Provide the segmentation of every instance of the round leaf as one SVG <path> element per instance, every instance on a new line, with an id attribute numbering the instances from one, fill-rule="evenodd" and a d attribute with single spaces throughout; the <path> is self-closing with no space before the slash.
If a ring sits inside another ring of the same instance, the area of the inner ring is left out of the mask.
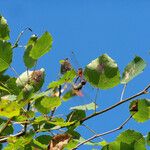
<path id="1" fill-rule="evenodd" d="M 84 75 L 87 81 L 92 85 L 98 88 L 103 89 L 107 89 L 112 88 L 120 83 L 120 74 L 117 65 L 114 60 L 107 55 L 108 54 L 103 54 L 103 55 L 94 60 L 89 64 L 86 67 L 84 71 Z"/>
<path id="2" fill-rule="evenodd" d="M 4 17 L 0 15 L 0 39 L 4 40 L 8 40 L 9 38 L 9 31 L 10 33 L 9 29 L 6 19 Z"/>
<path id="3" fill-rule="evenodd" d="M 0 39 L 0 72 L 1 72 L 7 69 L 11 63 L 12 61 L 12 51 L 11 44 L 5 41 L 1 41 Z"/>
<path id="4" fill-rule="evenodd" d="M 31 50 L 30 51 L 30 56 L 34 59 L 36 60 L 48 52 L 49 52 L 49 51 L 52 46 L 52 36 L 47 32 L 45 32 L 35 43 Z"/>
<path id="5" fill-rule="evenodd" d="M 129 107 L 130 111 L 131 114 L 135 113 L 133 116 L 134 119 L 138 122 L 144 122 L 150 119 L 150 100 L 146 99 L 142 99 L 140 100 L 136 100 L 131 102 Z M 134 111 L 135 110 L 131 110 L 136 106 L 137 108 L 138 109 Z M 134 112 L 136 111 L 136 113 Z"/>
<path id="6" fill-rule="evenodd" d="M 24 54 L 24 58 L 23 56 L 25 65 L 27 68 L 31 68 L 36 64 L 37 60 L 33 59 L 34 58 L 30 57 L 30 52 L 36 41 L 37 40 L 37 36 L 33 35 L 32 35 L 27 44 L 26 47 Z"/>
<path id="7" fill-rule="evenodd" d="M 122 78 L 121 83 L 124 84 L 128 83 L 128 82 L 138 75 L 143 72 L 143 71 L 146 66 L 146 64 L 142 58 L 138 56 L 136 56 L 133 61 L 132 61 L 125 67 Z"/>

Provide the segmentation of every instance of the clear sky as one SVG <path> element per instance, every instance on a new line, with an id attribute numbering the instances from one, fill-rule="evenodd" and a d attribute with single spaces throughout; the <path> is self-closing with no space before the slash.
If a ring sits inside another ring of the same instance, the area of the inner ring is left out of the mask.
<path id="1" fill-rule="evenodd" d="M 37 34 L 40 35 L 46 30 L 52 34 L 53 38 L 53 47 L 50 53 L 41 58 L 38 64 L 38 68 L 42 67 L 46 68 L 46 80 L 45 89 L 51 80 L 55 80 L 59 70 L 59 60 L 67 57 L 71 58 L 71 51 L 74 51 L 79 63 L 82 68 L 92 60 L 104 53 L 106 53 L 112 57 L 117 62 L 122 74 L 122 72 L 127 63 L 133 59 L 135 55 L 139 55 L 149 64 L 143 73 L 128 84 L 124 97 L 128 97 L 142 89 L 150 82 L 150 54 L 149 56 L 150 48 L 150 0 L 144 0 L 139 1 L 135 0 L 69 0 L 15 0 L 11 1 L 5 0 L 0 0 L 0 12 L 8 21 L 11 31 L 11 41 L 14 42 L 18 35 L 24 28 L 29 27 Z M 86 124 L 93 128 L 98 134 L 108 130 L 118 127 L 129 115 L 128 108 L 128 102 L 106 113 L 102 116 L 98 116 L 87 121 Z M 110 90 L 100 90 L 98 96 L 97 102 L 100 110 L 115 103 L 119 100 L 123 85 L 120 85 Z M 89 87 L 84 90 L 85 94 L 85 98 L 76 98 L 71 100 L 67 103 L 64 103 L 58 113 L 65 113 L 69 107 L 92 102 L 92 98 L 94 97 L 96 91 Z M 16 49 L 15 52 L 13 65 L 19 74 L 26 70 L 22 63 L 22 59 L 23 49 Z M 132 120 L 127 124 L 123 130 L 130 128 L 141 132 L 145 135 L 150 129 L 149 124 L 150 122 L 139 124 Z M 84 138 L 88 138 L 93 134 L 86 130 L 82 130 L 78 128 Z M 119 132 L 102 137 L 109 142 L 114 139 Z M 24 45 L 30 36 L 30 33 L 26 33 L 23 37 L 20 44 Z M 91 150 L 93 147 L 85 147 L 83 146 L 78 149 L 83 150 L 87 149 Z M 74 60 L 73 65 L 76 65 Z M 9 73 L 13 75 L 10 71 Z"/>

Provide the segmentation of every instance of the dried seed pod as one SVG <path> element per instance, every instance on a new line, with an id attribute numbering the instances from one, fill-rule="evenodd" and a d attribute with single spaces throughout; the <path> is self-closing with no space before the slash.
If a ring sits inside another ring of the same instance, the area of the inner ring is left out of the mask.
<path id="1" fill-rule="evenodd" d="M 63 74 L 70 70 L 71 70 L 71 65 L 68 58 L 66 58 L 66 60 L 65 58 L 63 62 L 61 62 L 61 71 L 60 69 L 61 74 Z"/>
<path id="2" fill-rule="evenodd" d="M 66 133 L 62 134 L 60 134 L 53 137 L 50 142 L 48 148 L 48 150 L 63 150 L 64 147 L 67 143 L 68 145 L 69 140 L 70 142 L 71 137 L 72 136 Z"/>
<path id="3" fill-rule="evenodd" d="M 137 101 L 131 106 L 130 111 L 134 111 L 137 112 L 138 110 L 138 101 Z"/>

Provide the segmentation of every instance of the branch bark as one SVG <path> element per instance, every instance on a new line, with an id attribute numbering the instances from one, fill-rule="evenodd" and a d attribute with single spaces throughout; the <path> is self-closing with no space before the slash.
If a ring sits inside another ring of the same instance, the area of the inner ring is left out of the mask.
<path id="1" fill-rule="evenodd" d="M 118 102 L 111 106 L 107 108 L 92 114 L 80 120 L 80 123 L 82 123 L 87 120 L 96 116 L 104 113 L 122 104 L 135 98 L 144 94 L 147 94 L 148 92 L 149 87 L 150 89 L 150 84 L 148 84 L 143 90 L 134 95 L 133 95 L 130 97 Z"/>
<path id="2" fill-rule="evenodd" d="M 112 130 L 110 130 L 106 132 L 100 134 L 96 134 L 88 139 L 84 141 L 79 144 L 74 148 L 71 150 L 76 150 L 77 148 L 90 141 L 96 138 L 109 134 L 117 131 L 122 129 L 129 121 L 135 113 L 134 114 L 129 116 L 120 126 Z"/>

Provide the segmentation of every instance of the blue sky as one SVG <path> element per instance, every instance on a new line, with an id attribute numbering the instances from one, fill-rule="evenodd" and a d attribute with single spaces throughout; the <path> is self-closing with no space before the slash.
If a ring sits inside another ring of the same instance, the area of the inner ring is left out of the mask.
<path id="1" fill-rule="evenodd" d="M 27 0 L 23 1 L 19 0 L 10 1 L 2 0 L 0 2 L 0 12 L 8 21 L 11 31 L 11 42 L 14 42 L 18 35 L 24 28 L 28 27 L 32 28 L 34 33 L 40 35 L 47 30 L 53 35 L 53 47 L 50 53 L 42 57 L 38 63 L 38 68 L 45 67 L 47 72 L 45 88 L 49 83 L 50 81 L 55 80 L 59 70 L 59 60 L 67 57 L 71 58 L 71 51 L 74 51 L 81 67 L 83 67 L 92 60 L 104 53 L 106 53 L 112 57 L 117 62 L 119 67 L 122 72 L 127 63 L 132 60 L 135 55 L 139 55 L 147 62 L 148 66 L 143 73 L 128 84 L 124 97 L 127 97 L 137 92 L 145 87 L 149 82 L 150 66 L 150 8 L 150 1 L 146 0 L 139 1 L 135 0 L 130 1 L 108 0 L 62 0 L 64 1 L 56 0 Z M 86 124 L 97 131 L 97 133 L 101 133 L 110 129 L 112 129 L 118 126 L 129 116 L 128 107 L 128 103 L 124 104 L 117 108 L 106 113 L 102 116 L 98 116 L 87 121 Z M 100 90 L 99 92 L 97 101 L 99 105 L 99 109 L 102 109 L 113 104 L 119 100 L 122 88 L 122 84 L 110 90 Z M 90 87 L 84 90 L 85 94 L 85 98 L 76 98 L 71 100 L 67 103 L 64 103 L 62 108 L 58 109 L 58 113 L 64 113 L 71 106 L 87 103 L 91 102 L 96 92 Z M 13 65 L 19 74 L 25 70 L 22 60 L 23 49 L 16 49 L 15 52 Z M 133 120 L 128 123 L 123 130 L 130 128 L 141 132 L 145 135 L 150 129 L 147 122 L 143 124 L 138 124 Z M 27 41 L 31 34 L 32 33 L 26 33 L 21 40 L 20 44 L 24 45 Z M 113 140 L 119 132 L 103 137 L 108 141 Z M 92 134 L 86 130 L 80 130 L 84 138 L 90 137 Z M 87 150 L 93 148 L 91 147 L 86 147 Z M 81 150 L 86 148 L 84 147 L 80 147 Z M 73 65 L 77 66 L 74 62 Z M 13 75 L 10 71 L 9 73 Z"/>

